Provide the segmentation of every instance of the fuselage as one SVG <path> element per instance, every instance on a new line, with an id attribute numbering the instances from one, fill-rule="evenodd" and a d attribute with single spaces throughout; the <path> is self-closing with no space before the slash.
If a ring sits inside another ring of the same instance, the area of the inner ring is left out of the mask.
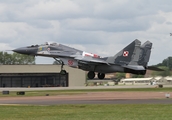
<path id="1" fill-rule="evenodd" d="M 92 79 L 95 77 L 95 72 L 99 73 L 97 74 L 99 79 L 103 79 L 105 77 L 105 73 L 123 72 L 126 73 L 140 74 L 144 75 L 146 72 L 146 70 L 144 66 L 148 63 L 150 55 L 150 51 L 152 47 L 152 43 L 148 41 L 140 47 L 141 43 L 140 41 L 136 39 L 116 54 L 114 56 L 106 57 L 100 57 L 99 55 L 83 51 L 64 45 L 55 43 L 51 44 L 45 43 L 47 44 L 39 45 L 34 45 L 26 47 L 19 48 L 12 51 L 22 54 L 26 54 L 29 55 L 38 56 L 51 57 L 60 62 L 61 64 L 61 72 L 63 69 L 63 65 L 67 65 L 71 67 L 78 68 L 83 70 L 88 71 L 88 77 Z"/>
<path id="2" fill-rule="evenodd" d="M 115 68 L 120 68 L 119 66 L 113 65 L 111 66 L 107 65 L 101 66 L 94 64 L 90 66 L 90 65 L 85 64 L 80 61 L 74 58 L 84 58 L 90 59 L 92 58 L 104 61 L 104 59 L 99 56 L 99 55 L 83 51 L 70 47 L 65 45 L 53 43 L 54 44 L 52 44 L 34 45 L 26 47 L 24 47 L 13 50 L 14 51 L 18 53 L 25 54 L 29 55 L 38 56 L 50 57 L 57 58 L 63 61 L 64 64 L 69 66 L 72 67 L 81 69 L 87 71 L 93 71 L 97 72 L 101 71 L 105 73 L 113 72 L 114 71 L 119 70 Z"/>

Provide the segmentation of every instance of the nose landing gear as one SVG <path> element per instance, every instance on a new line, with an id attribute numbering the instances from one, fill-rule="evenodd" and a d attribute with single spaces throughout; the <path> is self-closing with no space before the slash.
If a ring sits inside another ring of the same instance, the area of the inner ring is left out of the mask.
<path id="1" fill-rule="evenodd" d="M 61 64 L 61 69 L 60 74 L 65 75 L 67 74 L 66 69 L 65 71 L 63 67 L 64 65 L 64 64 L 62 60 L 59 60 L 55 58 L 54 59 Z"/>

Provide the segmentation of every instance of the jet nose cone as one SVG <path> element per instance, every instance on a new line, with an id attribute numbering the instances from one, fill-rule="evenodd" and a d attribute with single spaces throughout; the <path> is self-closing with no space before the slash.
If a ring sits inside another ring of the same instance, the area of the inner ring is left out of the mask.
<path id="1" fill-rule="evenodd" d="M 33 48 L 21 47 L 23 48 L 18 48 L 11 51 L 13 51 L 17 53 L 24 54 L 28 54 L 29 55 L 34 54 L 32 55 L 36 54 L 37 48 Z"/>
<path id="2" fill-rule="evenodd" d="M 14 52 L 23 54 L 27 52 L 26 48 L 18 48 L 13 50 Z"/>

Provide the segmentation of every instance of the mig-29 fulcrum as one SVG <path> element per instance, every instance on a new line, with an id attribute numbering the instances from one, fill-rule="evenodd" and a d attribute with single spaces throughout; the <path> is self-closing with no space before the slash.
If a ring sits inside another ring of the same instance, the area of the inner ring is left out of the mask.
<path id="1" fill-rule="evenodd" d="M 37 45 L 33 45 L 25 47 L 18 48 L 13 50 L 15 52 L 28 55 L 37 56 L 51 57 L 53 58 L 61 64 L 61 69 L 60 73 L 66 74 L 65 73 L 67 72 L 63 69 L 63 65 L 67 65 L 74 68 L 78 68 L 88 72 L 88 75 L 87 73 L 89 79 L 93 79 L 97 73 L 98 78 L 100 79 L 104 79 L 106 73 L 112 73 L 117 72 L 130 73 L 140 75 L 145 75 L 147 70 L 148 69 L 159 70 L 159 69 L 152 67 L 152 68 L 147 66 L 149 61 L 152 46 L 152 42 L 146 41 L 142 46 L 140 41 L 136 39 L 116 54 L 117 55 L 106 57 L 100 57 L 99 55 L 90 53 L 73 48 L 62 44 L 53 43 L 51 44 L 45 43 L 47 44 Z"/>

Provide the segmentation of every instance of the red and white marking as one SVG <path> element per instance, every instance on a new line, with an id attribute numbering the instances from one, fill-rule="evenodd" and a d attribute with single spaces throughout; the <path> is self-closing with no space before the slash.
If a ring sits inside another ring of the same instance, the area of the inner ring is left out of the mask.
<path id="1" fill-rule="evenodd" d="M 82 55 L 84 56 L 88 56 L 96 58 L 100 58 L 100 56 L 96 54 L 89 53 L 85 52 L 84 51 Z"/>
<path id="2" fill-rule="evenodd" d="M 124 57 L 126 57 L 130 54 L 129 53 L 128 51 L 124 51 L 123 54 Z"/>
<path id="3" fill-rule="evenodd" d="M 47 48 L 47 51 L 50 51 L 50 48 Z"/>
<path id="4" fill-rule="evenodd" d="M 68 60 L 68 65 L 71 66 L 73 65 L 73 60 Z"/>

